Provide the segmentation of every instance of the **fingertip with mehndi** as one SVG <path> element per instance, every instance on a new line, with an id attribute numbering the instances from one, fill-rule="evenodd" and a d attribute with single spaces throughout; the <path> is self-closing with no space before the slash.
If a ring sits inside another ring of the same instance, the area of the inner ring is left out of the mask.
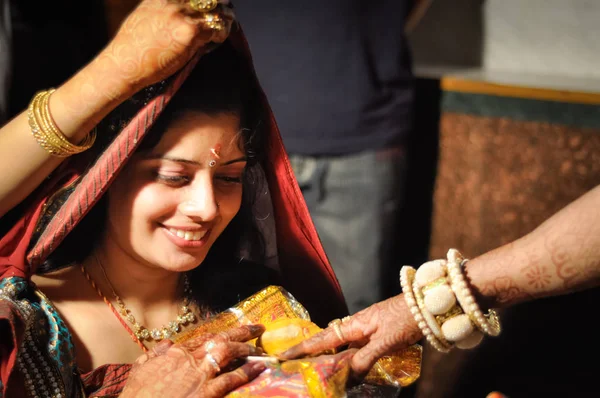
<path id="1" fill-rule="evenodd" d="M 326 328 L 295 346 L 277 355 L 278 358 L 286 360 L 293 359 L 306 355 L 322 353 L 340 346 L 340 339 L 333 329 L 329 328 Z"/>
<path id="2" fill-rule="evenodd" d="M 365 346 L 357 351 L 352 358 L 351 363 L 351 369 L 353 374 L 355 378 L 360 379 L 366 376 L 375 363 L 379 358 L 379 356 L 374 354 L 372 350 Z"/>
<path id="3" fill-rule="evenodd" d="M 265 327 L 264 325 L 260 324 L 252 324 L 254 325 L 249 325 L 247 326 L 250 331 L 253 335 L 256 334 L 260 334 L 264 332 L 266 328 Z"/>
<path id="4" fill-rule="evenodd" d="M 231 373 L 236 374 L 241 377 L 241 381 L 240 385 L 244 384 L 252 380 L 261 374 L 267 367 L 265 363 L 256 361 L 258 362 L 249 362 L 241 366 Z"/>

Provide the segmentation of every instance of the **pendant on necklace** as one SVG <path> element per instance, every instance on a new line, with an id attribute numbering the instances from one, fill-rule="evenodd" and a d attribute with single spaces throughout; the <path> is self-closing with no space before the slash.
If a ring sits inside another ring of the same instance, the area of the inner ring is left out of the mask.
<path id="1" fill-rule="evenodd" d="M 192 323 L 196 320 L 196 317 L 189 307 L 189 299 L 191 292 L 187 275 L 184 275 L 184 299 L 178 315 L 176 319 L 163 326 L 149 330 L 144 326 L 138 323 L 133 315 L 119 296 L 115 295 L 116 300 L 119 307 L 121 315 L 132 325 L 132 330 L 136 338 L 140 340 L 153 340 L 158 342 L 164 339 L 167 339 L 177 334 L 182 330 L 182 326 Z"/>

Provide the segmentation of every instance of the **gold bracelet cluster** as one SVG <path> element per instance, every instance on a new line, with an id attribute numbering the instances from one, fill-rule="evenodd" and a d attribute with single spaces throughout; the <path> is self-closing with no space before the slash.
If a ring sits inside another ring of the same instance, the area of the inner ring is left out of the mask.
<path id="1" fill-rule="evenodd" d="M 50 89 L 45 91 L 41 91 L 36 94 L 31 101 L 28 108 L 28 119 L 32 134 L 41 147 L 53 156 L 60 157 L 67 157 L 84 151 L 88 149 L 94 144 L 96 137 L 96 130 L 94 129 L 82 142 L 77 145 L 71 143 L 67 138 L 60 130 L 52 118 L 49 107 L 49 100 L 52 94 L 56 90 Z"/>

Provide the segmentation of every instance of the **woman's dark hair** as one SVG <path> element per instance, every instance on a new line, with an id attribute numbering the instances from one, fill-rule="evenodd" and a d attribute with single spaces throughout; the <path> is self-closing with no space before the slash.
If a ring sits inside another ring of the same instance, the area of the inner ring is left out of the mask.
<path id="1" fill-rule="evenodd" d="M 201 58 L 197 65 L 167 106 L 140 145 L 139 151 L 148 151 L 158 144 L 164 132 L 174 120 L 187 111 L 192 111 L 215 115 L 222 113 L 231 113 L 240 117 L 239 146 L 246 154 L 248 161 L 243 179 L 244 191 L 241 208 L 238 213 L 214 244 L 202 265 L 192 272 L 192 287 L 199 288 L 195 282 L 213 280 L 207 276 L 221 270 L 229 264 L 235 265 L 241 261 L 241 249 L 255 261 L 261 263 L 264 259 L 264 243 L 252 211 L 256 192 L 264 190 L 261 186 L 263 179 L 259 163 L 264 146 L 261 128 L 262 108 L 259 104 L 259 91 L 247 61 L 227 42 Z M 40 273 L 48 272 L 75 262 L 81 261 L 88 256 L 101 235 L 105 222 L 107 209 L 105 196 L 92 209 L 66 238 L 50 257 L 39 269 Z"/>

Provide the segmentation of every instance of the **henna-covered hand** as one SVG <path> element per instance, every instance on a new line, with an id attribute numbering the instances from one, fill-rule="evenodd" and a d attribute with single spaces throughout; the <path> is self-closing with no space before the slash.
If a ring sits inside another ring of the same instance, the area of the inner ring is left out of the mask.
<path id="1" fill-rule="evenodd" d="M 221 0 L 219 6 L 209 13 L 205 13 L 192 9 L 189 0 L 143 0 L 124 21 L 114 38 L 98 58 L 97 62 L 105 65 L 106 70 L 114 76 L 127 82 L 136 90 L 159 81 L 170 76 L 186 64 L 200 48 L 211 42 L 220 43 L 228 37 L 234 17 L 232 9 L 226 5 L 228 1 Z M 222 22 L 220 29 L 213 29 L 206 21 L 207 16 L 220 18 Z"/>
<path id="2" fill-rule="evenodd" d="M 363 375 L 368 372 L 378 359 L 386 355 L 391 354 L 405 347 L 418 341 L 422 336 L 421 332 L 406 304 L 403 295 L 399 295 L 375 304 L 357 313 L 351 317 L 346 319 L 339 325 L 344 341 L 341 340 L 333 327 L 329 327 L 323 331 L 299 344 L 280 355 L 281 359 L 291 359 L 310 354 L 314 354 L 343 345 L 350 344 L 350 348 L 359 348 L 352 360 L 351 366 L 354 374 L 358 376 Z"/>
<path id="3" fill-rule="evenodd" d="M 255 378 L 266 368 L 262 362 L 247 363 L 231 371 L 219 371 L 236 359 L 252 355 L 260 355 L 263 351 L 244 342 L 260 336 L 265 328 L 259 325 L 251 325 L 237 328 L 218 334 L 207 333 L 178 345 L 168 341 L 161 342 L 151 351 L 139 358 L 133 366 L 121 398 L 144 396 L 155 397 L 167 396 L 176 398 L 191 397 L 220 397 Z"/>
<path id="4" fill-rule="evenodd" d="M 169 77 L 180 69 L 198 52 L 208 48 L 209 43 L 221 43 L 228 37 L 234 20 L 234 14 L 228 0 L 219 0 L 220 5 L 208 14 L 193 10 L 189 0 L 142 0 L 124 21 L 115 36 L 106 47 L 95 57 L 93 61 L 61 86 L 52 97 L 51 103 L 52 113 L 59 128 L 75 142 L 81 141 L 90 130 L 115 107 L 141 89 Z M 219 20 L 220 29 L 214 29 L 214 17 Z M 213 19 L 212 25 L 207 20 L 207 15 Z"/>

